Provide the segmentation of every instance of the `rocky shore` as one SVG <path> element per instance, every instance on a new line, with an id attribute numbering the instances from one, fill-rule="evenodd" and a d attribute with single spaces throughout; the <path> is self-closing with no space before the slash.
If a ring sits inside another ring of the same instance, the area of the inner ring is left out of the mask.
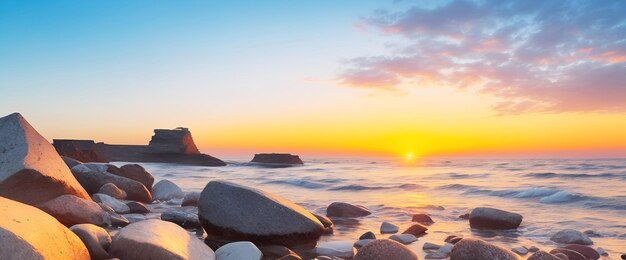
<path id="1" fill-rule="evenodd" d="M 424 259 L 485 259 L 578 260 L 626 257 L 617 255 L 610 256 L 592 240 L 591 233 L 568 229 L 555 231 L 551 238 L 555 245 L 541 248 L 535 246 L 506 248 L 482 240 L 451 233 L 442 241 L 432 240 L 428 227 L 441 220 L 422 213 L 412 214 L 410 223 L 380 222 L 380 230 L 372 230 L 350 240 L 333 240 L 334 227 L 352 222 L 377 212 L 366 207 L 342 202 L 329 202 L 325 216 L 313 214 L 303 206 L 268 191 L 220 180 L 213 180 L 207 183 L 202 191 L 185 193 L 179 186 L 168 180 L 155 181 L 154 177 L 139 164 L 128 164 L 120 167 L 106 163 L 90 163 L 59 156 L 54 147 L 43 137 L 19 113 L 0 118 L 0 238 L 0 259 L 255 259 L 354 259 L 358 260 L 371 259 L 419 259 L 418 255 L 425 255 Z M 516 230 L 525 219 L 519 214 L 489 207 L 478 207 L 464 215 L 450 217 L 466 219 L 468 227 L 477 230 Z M 423 244 L 420 253 L 408 246 L 418 241 Z"/>

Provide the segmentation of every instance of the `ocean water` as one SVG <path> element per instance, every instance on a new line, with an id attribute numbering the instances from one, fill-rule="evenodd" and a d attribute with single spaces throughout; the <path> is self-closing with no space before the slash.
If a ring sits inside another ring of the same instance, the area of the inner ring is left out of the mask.
<path id="1" fill-rule="evenodd" d="M 517 246 L 535 246 L 548 251 L 557 246 L 548 237 L 562 229 L 571 228 L 581 231 L 592 230 L 600 236 L 592 238 L 595 247 L 602 247 L 608 251 L 611 259 L 620 259 L 619 254 L 626 253 L 626 159 L 560 160 L 427 160 L 411 164 L 401 161 L 366 159 L 307 159 L 304 166 L 281 168 L 269 168 L 249 163 L 242 159 L 228 161 L 229 165 L 224 167 L 200 167 L 169 164 L 147 163 L 141 164 L 158 179 L 170 179 L 186 191 L 201 191 L 208 182 L 216 179 L 225 180 L 265 190 L 292 200 L 312 212 L 324 215 L 327 205 L 336 201 L 362 205 L 368 208 L 373 214 L 356 220 L 336 222 L 335 234 L 321 237 L 321 241 L 356 240 L 365 231 L 374 231 L 380 239 L 389 235 L 378 235 L 381 221 L 389 221 L 400 226 L 401 230 L 411 225 L 411 213 L 428 213 L 436 223 L 429 226 L 428 234 L 409 246 L 423 258 L 422 246 L 425 241 L 441 244 L 446 236 L 454 234 L 466 237 L 477 237 L 510 248 Z M 470 229 L 468 221 L 457 217 L 479 206 L 487 206 L 520 213 L 525 217 L 518 231 L 483 231 Z"/>

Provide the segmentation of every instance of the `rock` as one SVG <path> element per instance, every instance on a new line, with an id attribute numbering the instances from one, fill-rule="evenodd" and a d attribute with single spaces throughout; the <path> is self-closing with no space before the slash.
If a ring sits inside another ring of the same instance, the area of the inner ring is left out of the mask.
<path id="1" fill-rule="evenodd" d="M 521 256 L 528 254 L 528 249 L 522 246 L 518 247 L 516 247 L 511 250 L 512 251 L 518 254 L 519 255 L 523 255 Z"/>
<path id="2" fill-rule="evenodd" d="M 376 237 L 374 233 L 370 231 L 369 231 L 365 233 L 360 236 L 359 239 L 376 239 Z"/>
<path id="3" fill-rule="evenodd" d="M 448 256 L 450 254 L 454 247 L 454 245 L 450 243 L 445 243 L 445 244 L 438 249 L 437 249 L 436 253 Z"/>
<path id="4" fill-rule="evenodd" d="M 399 231 L 399 227 L 391 223 L 387 222 L 383 222 L 381 225 L 380 229 L 380 233 L 383 234 L 391 234 L 396 233 Z"/>
<path id="5" fill-rule="evenodd" d="M 569 257 L 566 255 L 562 253 L 554 253 L 556 254 L 552 254 L 556 257 L 561 260 L 569 260 Z"/>
<path id="6" fill-rule="evenodd" d="M 199 192 L 188 192 L 190 193 L 186 193 L 182 201 L 181 207 L 182 206 L 197 206 L 200 196 L 201 193 Z"/>
<path id="7" fill-rule="evenodd" d="M 0 197 L 0 259 L 14 260 L 29 259 L 73 259 L 86 260 L 90 259 L 89 252 L 81 240 L 73 233 L 54 218 L 42 211 L 34 207 L 2 197 Z"/>
<path id="8" fill-rule="evenodd" d="M 536 246 L 532 246 L 529 248 L 528 249 L 529 252 L 534 252 L 532 253 L 539 251 L 539 247 L 538 249 Z"/>
<path id="9" fill-rule="evenodd" d="M 131 179 L 137 181 L 141 183 L 150 191 L 154 183 L 154 177 L 144 169 L 141 165 L 137 164 L 127 164 L 120 167 L 120 171 L 114 174 Z"/>
<path id="10" fill-rule="evenodd" d="M 152 197 L 150 193 L 144 185 L 136 181 L 110 173 L 109 170 L 117 169 L 105 164 L 81 164 L 72 168 L 72 172 L 81 185 L 91 194 L 97 193 L 102 186 L 108 183 L 115 184 L 119 189 L 124 190 L 127 194 L 127 199 L 148 203 L 152 201 Z"/>
<path id="11" fill-rule="evenodd" d="M 559 260 L 562 259 L 558 257 L 545 251 L 539 250 L 532 254 L 528 259 L 529 260 Z M 567 260 L 567 259 L 568 258 L 564 259 Z"/>
<path id="12" fill-rule="evenodd" d="M 96 226 L 92 224 L 78 224 L 71 227 L 70 230 L 76 234 L 85 245 L 91 257 L 91 259 L 98 260 L 110 259 L 112 257 L 108 254 L 107 250 L 111 244 L 112 240 L 108 232 L 104 229 L 100 227 Z"/>
<path id="13" fill-rule="evenodd" d="M 185 194 L 179 186 L 172 182 L 168 180 L 161 180 L 155 184 L 152 190 L 153 200 L 166 201 L 174 199 L 180 199 L 184 198 Z"/>
<path id="14" fill-rule="evenodd" d="M 468 213 L 464 214 L 463 214 L 459 216 L 459 218 L 468 220 L 470 216 L 470 214 Z"/>
<path id="15" fill-rule="evenodd" d="M 305 209 L 290 201 L 281 197 L 259 190 L 224 181 L 210 181 L 202 191 L 199 203 L 199 218 L 202 225 L 208 234 L 218 234 L 225 240 L 244 240 L 259 244 L 279 244 L 288 246 L 316 240 L 324 233 L 324 227 L 317 218 Z"/>
<path id="16" fill-rule="evenodd" d="M 392 259 L 397 260 L 417 260 L 419 259 L 416 254 L 407 247 L 395 241 L 387 239 L 383 239 L 379 240 L 375 240 L 368 243 L 359 250 L 355 255 L 353 259 L 356 260 L 388 260 Z"/>
<path id="17" fill-rule="evenodd" d="M 296 155 L 286 154 L 274 153 L 271 153 L 267 154 L 255 154 L 255 155 L 251 162 L 260 163 L 283 164 L 289 164 L 302 165 L 303 161 Z"/>
<path id="18" fill-rule="evenodd" d="M 464 238 L 460 237 L 453 237 L 455 238 L 451 238 L 449 241 L 449 243 L 454 244 L 455 244 L 462 240 Z"/>
<path id="19" fill-rule="evenodd" d="M 431 217 L 426 214 L 414 214 L 412 218 L 412 222 L 417 222 L 423 224 L 429 225 L 434 223 L 434 222 Z"/>
<path id="20" fill-rule="evenodd" d="M 134 201 L 131 201 L 126 203 L 126 204 L 129 208 L 129 213 L 133 213 L 142 214 L 150 213 L 151 211 L 142 203 Z"/>
<path id="21" fill-rule="evenodd" d="M 360 239 L 356 241 L 353 246 L 358 249 L 359 248 L 363 247 L 364 246 L 368 243 L 377 239 Z"/>
<path id="22" fill-rule="evenodd" d="M 47 140 L 36 131 L 18 112 L 13 114 L 0 118 L 0 196 L 31 205 L 36 205 L 66 194 L 73 195 L 85 199 L 89 198 L 88 194 L 72 175 L 64 162 Z"/>
<path id="23" fill-rule="evenodd" d="M 445 259 L 449 257 L 446 255 L 435 252 L 431 253 L 429 253 L 425 255 L 425 259 Z"/>
<path id="24" fill-rule="evenodd" d="M 622 254 L 621 257 L 621 259 L 626 259 L 626 254 Z"/>
<path id="25" fill-rule="evenodd" d="M 99 146 L 92 140 L 83 140 L 61 139 L 54 139 L 52 144 L 56 151 L 59 155 L 77 160 L 81 162 L 108 162 L 97 148 Z M 70 169 L 73 167 L 69 167 Z"/>
<path id="26" fill-rule="evenodd" d="M 598 233 L 593 230 L 587 230 L 583 232 L 583 233 L 589 237 L 602 237 L 602 235 Z"/>
<path id="27" fill-rule="evenodd" d="M 94 202 L 100 202 L 110 207 L 116 212 L 122 214 L 129 213 L 130 209 L 127 205 L 120 201 L 108 195 L 104 194 L 97 193 L 92 196 Z"/>
<path id="28" fill-rule="evenodd" d="M 329 256 L 339 257 L 346 258 L 351 258 L 354 256 L 355 250 L 353 246 L 353 241 L 331 241 L 329 242 L 322 242 L 317 245 L 314 250 L 314 253 L 318 255 Z"/>
<path id="29" fill-rule="evenodd" d="M 99 202 L 96 203 L 106 212 L 110 212 L 114 213 L 116 211 L 113 209 L 109 206 L 103 203 Z"/>
<path id="30" fill-rule="evenodd" d="M 116 213 L 109 213 L 108 215 L 109 217 L 110 225 L 114 227 L 124 227 L 130 224 L 130 221 L 123 216 Z"/>
<path id="31" fill-rule="evenodd" d="M 332 234 L 334 231 L 334 224 L 328 217 L 315 214 L 312 214 L 321 222 L 325 229 L 324 232 L 324 234 Z"/>
<path id="32" fill-rule="evenodd" d="M 68 167 L 70 169 L 75 166 L 79 164 L 82 164 L 82 162 L 69 157 L 63 156 L 61 156 L 61 157 L 64 162 Z"/>
<path id="33" fill-rule="evenodd" d="M 427 242 L 425 242 L 422 248 L 424 251 L 429 250 L 436 250 L 440 248 L 442 246 L 433 243 Z"/>
<path id="34" fill-rule="evenodd" d="M 105 194 L 115 198 L 121 200 L 125 199 L 127 195 L 126 192 L 118 188 L 115 184 L 110 183 L 106 183 L 108 184 L 104 184 L 99 190 L 98 193 Z"/>
<path id="35" fill-rule="evenodd" d="M 193 259 L 215 259 L 215 253 L 200 240 L 177 225 L 169 222 L 151 219 L 131 224 L 123 228 L 114 236 L 109 252 L 114 257 L 122 259 Z"/>
<path id="36" fill-rule="evenodd" d="M 131 223 L 133 223 L 145 220 L 148 218 L 145 215 L 141 214 L 133 213 L 129 213 L 131 214 L 127 214 L 121 215 L 125 218 Z"/>
<path id="37" fill-rule="evenodd" d="M 600 254 L 594 249 L 590 247 L 582 245 L 574 244 L 570 245 L 564 247 L 567 249 L 572 250 L 577 252 L 583 255 L 589 259 L 598 259 L 600 258 Z"/>
<path id="38" fill-rule="evenodd" d="M 576 251 L 563 248 L 558 248 L 550 251 L 551 254 L 563 254 L 567 256 L 568 260 L 588 260 L 587 257 Z"/>
<path id="39" fill-rule="evenodd" d="M 174 209 L 169 209 L 161 214 L 161 220 L 175 223 L 184 228 L 202 228 L 198 218 L 198 215 L 193 213 L 183 211 Z"/>
<path id="40" fill-rule="evenodd" d="M 263 255 L 261 251 L 252 243 L 247 241 L 240 241 L 238 242 L 229 243 L 221 247 L 215 251 L 216 259 L 221 260 L 260 260 Z"/>
<path id="41" fill-rule="evenodd" d="M 403 244 L 409 244 L 414 242 L 418 240 L 417 239 L 414 235 L 410 234 L 397 234 L 389 237 L 390 240 L 393 240 L 399 242 Z"/>
<path id="42" fill-rule="evenodd" d="M 403 232 L 402 234 L 411 234 L 417 237 L 418 236 L 422 235 L 429 229 L 424 226 L 420 224 L 413 224 L 413 225 Z"/>
<path id="43" fill-rule="evenodd" d="M 518 256 L 505 249 L 478 239 L 469 238 L 465 238 L 455 244 L 450 254 L 450 260 L 464 260 L 468 259 L 479 260 L 491 260 L 495 259 L 502 260 L 513 260 L 520 259 Z"/>
<path id="44" fill-rule="evenodd" d="M 576 230 L 570 229 L 566 229 L 558 232 L 553 235 L 550 239 L 551 240 L 558 243 L 567 244 L 593 245 L 593 242 L 589 237 L 582 233 Z"/>
<path id="45" fill-rule="evenodd" d="M 327 208 L 327 217 L 346 217 L 350 218 L 355 217 L 361 217 L 370 215 L 372 213 L 368 209 L 362 206 L 356 206 L 351 204 L 340 202 L 332 202 Z"/>
<path id="46" fill-rule="evenodd" d="M 604 256 L 608 256 L 608 252 L 604 249 L 602 247 L 598 247 L 596 250 L 596 252 L 600 255 Z"/>
<path id="47" fill-rule="evenodd" d="M 447 236 L 444 240 L 444 242 L 449 242 L 453 239 L 458 237 L 455 235 L 449 235 L 451 236 Z"/>
<path id="48" fill-rule="evenodd" d="M 302 260 L 302 259 L 299 255 L 288 248 L 284 246 L 278 245 L 271 245 L 269 246 L 260 246 L 259 249 L 263 253 L 264 259 L 272 259 L 293 260 Z"/>
<path id="49" fill-rule="evenodd" d="M 86 200 L 72 195 L 63 195 L 37 206 L 42 210 L 55 218 L 64 225 L 69 227 L 78 224 L 90 223 L 101 226 L 105 224 L 106 214 L 98 204 L 90 200 Z"/>
<path id="50" fill-rule="evenodd" d="M 522 221 L 522 215 L 501 210 L 493 208 L 481 207 L 473 209 L 470 215 L 469 221 L 472 228 L 485 229 L 514 229 L 518 228 Z"/>

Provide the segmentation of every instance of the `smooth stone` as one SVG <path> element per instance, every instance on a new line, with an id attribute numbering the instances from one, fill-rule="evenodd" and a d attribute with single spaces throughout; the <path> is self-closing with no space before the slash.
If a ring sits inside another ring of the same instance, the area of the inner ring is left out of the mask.
<path id="1" fill-rule="evenodd" d="M 568 260 L 589 260 L 584 255 L 576 251 L 568 249 L 562 248 L 558 248 L 550 251 L 551 254 L 563 254 L 567 256 Z"/>
<path id="2" fill-rule="evenodd" d="M 154 181 L 154 177 L 144 169 L 141 165 L 137 164 L 127 164 L 120 167 L 120 172 L 115 172 L 114 174 L 131 179 L 137 181 L 141 183 L 150 191 L 153 185 Z"/>
<path id="3" fill-rule="evenodd" d="M 450 254 L 450 260 L 465 260 L 469 259 L 478 260 L 491 260 L 495 259 L 502 260 L 515 260 L 520 259 L 518 256 L 507 250 L 498 246 L 494 245 L 478 239 L 469 238 L 465 238 L 455 244 Z"/>
<path id="4" fill-rule="evenodd" d="M 319 215 L 317 214 L 313 214 L 322 224 L 324 226 L 325 230 L 324 229 L 324 234 L 333 234 L 334 232 L 334 225 L 333 221 L 328 218 L 329 217 Z"/>
<path id="5" fill-rule="evenodd" d="M 438 252 L 432 252 L 434 253 L 429 253 L 425 255 L 425 259 L 444 259 L 448 258 L 448 256 L 444 254 L 436 253 Z"/>
<path id="6" fill-rule="evenodd" d="M 521 256 L 528 254 L 529 250 L 526 248 L 522 246 L 518 247 L 516 247 L 511 249 L 511 251 L 518 254 L 519 255 L 523 255 Z"/>
<path id="7" fill-rule="evenodd" d="M 68 167 L 70 169 L 75 166 L 79 164 L 81 164 L 83 163 L 75 159 L 69 157 L 63 156 L 61 156 L 61 157 L 63 161 Z"/>
<path id="8" fill-rule="evenodd" d="M 462 240 L 464 238 L 460 237 L 453 237 L 455 238 L 451 238 L 449 241 L 449 243 L 454 244 L 455 244 Z"/>
<path id="9" fill-rule="evenodd" d="M 125 199 L 148 203 L 152 201 L 152 196 L 146 187 L 141 183 L 134 180 L 119 176 L 107 171 L 115 171 L 119 169 L 110 164 L 94 163 L 86 163 L 75 166 L 71 170 L 71 171 L 82 186 L 91 194 L 97 193 L 102 186 L 108 183 L 114 184 L 120 189 L 125 191 L 127 195 Z"/>
<path id="10" fill-rule="evenodd" d="M 252 243 L 248 241 L 240 241 L 238 242 L 229 243 L 221 247 L 215 251 L 216 259 L 219 260 L 260 260 L 263 255 L 261 251 Z"/>
<path id="11" fill-rule="evenodd" d="M 122 259 L 134 259 L 138 260 L 147 259 L 201 259 L 212 260 L 216 259 L 214 252 L 200 240 L 177 225 L 169 222 L 153 219 L 151 219 L 131 224 L 119 230 L 113 238 L 109 251 L 112 256 Z"/>
<path id="12" fill-rule="evenodd" d="M 179 186 L 172 182 L 168 180 L 161 180 L 155 184 L 152 188 L 152 194 L 154 200 L 166 201 L 174 199 L 180 199 L 184 198 L 185 194 Z"/>
<path id="13" fill-rule="evenodd" d="M 528 249 L 529 252 L 534 252 L 532 253 L 539 251 L 539 247 L 538 249 L 536 246 L 532 246 L 529 248 Z"/>
<path id="14" fill-rule="evenodd" d="M 89 195 L 74 177 L 53 146 L 42 136 L 18 113 L 13 113 L 0 119 L 0 196 L 34 206 L 53 199 L 59 196 L 69 194 L 85 199 L 89 199 Z"/>
<path id="15" fill-rule="evenodd" d="M 300 256 L 299 255 L 288 248 L 284 246 L 280 245 L 271 245 L 267 246 L 262 246 L 258 247 L 261 251 L 264 257 L 268 259 L 273 259 L 294 260 L 302 260 Z"/>
<path id="16" fill-rule="evenodd" d="M 528 259 L 529 260 L 561 260 L 561 258 L 542 250 L 539 250 L 532 254 Z"/>
<path id="17" fill-rule="evenodd" d="M 372 213 L 365 207 L 341 202 L 333 202 L 327 207 L 327 211 L 326 215 L 329 217 L 346 217 L 350 218 L 367 216 Z"/>
<path id="18" fill-rule="evenodd" d="M 433 244 L 435 243 L 425 242 L 423 245 L 422 249 L 425 250 L 436 250 L 440 248 L 441 246 L 442 245 Z"/>
<path id="19" fill-rule="evenodd" d="M 353 260 L 419 260 L 418 256 L 410 249 L 402 244 L 392 240 L 386 239 L 382 239 L 378 240 L 375 240 L 367 244 L 360 249 L 354 256 Z"/>
<path id="20" fill-rule="evenodd" d="M 596 252 L 600 255 L 604 256 L 608 256 L 608 252 L 604 249 L 602 247 L 598 247 L 596 250 Z"/>
<path id="21" fill-rule="evenodd" d="M 592 245 L 593 241 L 586 235 L 576 230 L 570 229 L 566 229 L 558 232 L 553 235 L 550 239 L 551 240 L 558 243 L 565 244 L 573 244 L 588 245 Z"/>
<path id="22" fill-rule="evenodd" d="M 459 218 L 467 220 L 469 219 L 470 215 L 469 213 L 465 213 L 467 214 L 463 214 L 459 216 Z"/>
<path id="23" fill-rule="evenodd" d="M 354 257 L 355 249 L 352 241 L 331 241 L 329 242 L 322 242 L 317 245 L 314 250 L 314 253 L 318 255 L 329 256 L 339 257 L 346 258 L 350 258 Z"/>
<path id="24" fill-rule="evenodd" d="M 71 195 L 63 195 L 37 206 L 42 210 L 55 218 L 64 225 L 68 227 L 78 224 L 90 223 L 101 226 L 106 223 L 106 212 L 94 201 L 84 199 Z"/>
<path id="25" fill-rule="evenodd" d="M 118 188 L 115 184 L 111 183 L 106 183 L 101 187 L 97 193 L 105 194 L 120 200 L 126 199 L 127 194 L 126 193 L 126 192 Z"/>
<path id="26" fill-rule="evenodd" d="M 396 233 L 399 231 L 399 227 L 391 223 L 387 222 L 382 222 L 380 229 L 380 233 L 383 234 L 391 234 Z"/>
<path id="27" fill-rule="evenodd" d="M 111 257 L 107 251 L 112 241 L 112 240 L 108 232 L 104 229 L 98 226 L 91 224 L 78 224 L 71 227 L 70 226 L 70 230 L 76 234 L 81 240 L 85 245 L 90 255 L 92 260 L 99 260 L 110 259 Z"/>
<path id="28" fill-rule="evenodd" d="M 444 242 L 449 242 L 453 239 L 458 237 L 455 235 L 451 235 L 447 236 L 444 240 Z"/>
<path id="29" fill-rule="evenodd" d="M 433 224 L 434 222 L 430 216 L 426 214 L 414 214 L 412 217 L 412 222 L 416 222 L 429 225 L 429 224 Z"/>
<path id="30" fill-rule="evenodd" d="M 195 206 L 197 207 L 201 192 L 190 192 L 188 193 L 186 193 L 181 203 L 181 206 Z"/>
<path id="31" fill-rule="evenodd" d="M 356 241 L 353 246 L 358 249 L 359 248 L 363 247 L 364 246 L 368 243 L 377 239 L 360 239 Z"/>
<path id="32" fill-rule="evenodd" d="M 152 212 L 143 204 L 144 203 L 134 201 L 131 201 L 126 203 L 126 204 L 129 208 L 129 213 L 133 213 L 144 214 Z"/>
<path id="33" fill-rule="evenodd" d="M 590 259 L 598 259 L 600 258 L 600 254 L 594 249 L 590 247 L 582 245 L 573 244 L 571 245 L 565 246 L 564 248 L 578 252 L 586 257 Z"/>
<path id="34" fill-rule="evenodd" d="M 446 243 L 440 247 L 436 252 L 437 253 L 441 254 L 446 255 L 446 256 L 450 254 L 454 247 L 454 245 L 450 243 Z"/>
<path id="35" fill-rule="evenodd" d="M 411 234 L 397 234 L 389 237 L 390 240 L 393 240 L 401 243 L 406 245 L 414 242 L 418 240 L 417 237 Z"/>
<path id="36" fill-rule="evenodd" d="M 559 259 L 564 260 L 569 260 L 569 257 L 566 255 L 562 253 L 556 253 L 553 255 Z"/>
<path id="37" fill-rule="evenodd" d="M 374 233 L 370 231 L 369 231 L 365 233 L 360 236 L 359 239 L 376 239 L 376 237 Z"/>
<path id="38" fill-rule="evenodd" d="M 92 195 L 93 201 L 98 202 L 100 202 L 110 207 L 117 213 L 123 214 L 128 213 L 130 212 L 130 208 L 124 203 L 118 200 L 117 199 L 105 194 L 96 193 Z"/>
<path id="39" fill-rule="evenodd" d="M 472 210 L 470 214 L 469 220 L 471 228 L 486 229 L 514 229 L 518 228 L 521 223 L 523 218 L 522 215 L 493 208 L 483 207 L 479 207 Z"/>
<path id="40" fill-rule="evenodd" d="M 193 213 L 179 210 L 175 209 L 169 209 L 161 214 L 161 220 L 175 223 L 180 226 L 184 228 L 202 228 L 198 218 L 198 215 Z"/>
<path id="41" fill-rule="evenodd" d="M 0 197 L 0 259 L 14 260 L 29 259 L 69 259 L 88 260 L 90 257 L 88 250 L 78 236 L 77 236 L 53 217 L 35 207 L 2 197 Z"/>
<path id="42" fill-rule="evenodd" d="M 405 230 L 402 234 L 411 234 L 417 237 L 422 235 L 429 229 L 421 224 L 414 224 L 409 227 L 409 228 Z"/>
<path id="43" fill-rule="evenodd" d="M 306 242 L 316 241 L 324 231 L 324 227 L 316 217 L 300 206 L 286 199 L 264 191 L 224 181 L 210 181 L 202 192 L 198 208 L 200 222 L 208 234 L 217 234 L 223 239 L 232 241 L 237 240 L 250 241 L 260 245 L 265 244 L 296 245 Z"/>
<path id="44" fill-rule="evenodd" d="M 113 213 L 116 211 L 113 209 L 109 206 L 103 203 L 99 202 L 96 203 L 106 212 L 110 212 Z"/>
<path id="45" fill-rule="evenodd" d="M 130 221 L 123 216 L 116 213 L 110 213 L 108 214 L 110 225 L 114 227 L 124 227 L 130 224 Z"/>

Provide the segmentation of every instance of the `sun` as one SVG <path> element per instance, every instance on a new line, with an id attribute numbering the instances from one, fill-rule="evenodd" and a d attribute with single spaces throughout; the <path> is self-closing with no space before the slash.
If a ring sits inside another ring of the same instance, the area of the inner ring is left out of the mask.
<path id="1" fill-rule="evenodd" d="M 415 156 L 414 157 L 414 153 L 407 153 L 405 156 L 406 159 L 409 160 L 413 160 Z"/>

